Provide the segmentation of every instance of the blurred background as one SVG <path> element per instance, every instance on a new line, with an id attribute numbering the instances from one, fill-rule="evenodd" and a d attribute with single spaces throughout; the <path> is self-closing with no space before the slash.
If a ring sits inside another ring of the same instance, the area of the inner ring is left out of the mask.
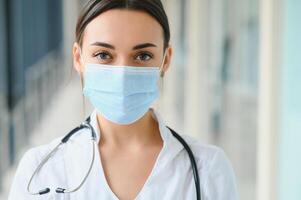
<path id="1" fill-rule="evenodd" d="M 158 108 L 167 123 L 182 134 L 189 134 L 203 142 L 218 145 L 224 149 L 232 163 L 235 171 L 239 192 L 241 200 L 301 200 L 301 194 L 301 66 L 301 0 L 163 0 L 170 22 L 174 52 L 172 66 L 164 78 L 164 85 Z M 53 138 L 66 134 L 69 130 L 78 125 L 91 110 L 91 105 L 84 109 L 79 77 L 72 69 L 72 60 L 71 53 L 74 36 L 76 19 L 85 0 L 0 0 L 0 199 L 6 200 L 15 170 L 22 155 L 28 148 L 47 143 Z"/>

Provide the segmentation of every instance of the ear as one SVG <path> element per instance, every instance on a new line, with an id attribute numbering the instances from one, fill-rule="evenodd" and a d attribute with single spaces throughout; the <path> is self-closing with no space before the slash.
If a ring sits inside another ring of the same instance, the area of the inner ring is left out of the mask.
<path id="1" fill-rule="evenodd" d="M 162 77 L 164 77 L 164 75 L 167 71 L 168 70 L 171 63 L 172 56 L 173 54 L 173 49 L 171 45 L 169 45 L 166 49 L 166 53 L 164 62 L 162 71 L 161 76 Z"/>
<path id="2" fill-rule="evenodd" d="M 81 49 L 78 43 L 75 42 L 73 46 L 73 66 L 78 73 L 78 74 L 82 74 L 84 70 L 84 64 L 82 63 L 81 56 Z"/>

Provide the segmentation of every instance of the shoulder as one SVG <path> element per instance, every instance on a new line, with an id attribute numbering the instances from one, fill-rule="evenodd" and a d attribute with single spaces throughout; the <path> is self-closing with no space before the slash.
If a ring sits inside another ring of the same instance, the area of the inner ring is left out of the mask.
<path id="1" fill-rule="evenodd" d="M 22 156 L 19 165 L 20 165 L 24 163 L 35 163 L 40 161 L 52 150 L 58 145 L 60 144 L 62 139 L 68 134 L 68 132 L 63 135 L 55 138 L 49 141 L 48 143 L 32 147 L 25 151 Z M 78 143 L 84 139 L 86 134 L 85 134 L 87 130 L 83 129 L 81 129 L 76 132 L 68 141 L 65 146 L 68 146 L 73 144 Z M 55 157 L 57 157 L 57 155 L 62 155 L 66 152 L 63 150 L 67 148 L 59 148 Z"/>
<path id="2" fill-rule="evenodd" d="M 211 165 L 218 160 L 229 161 L 223 149 L 215 145 L 202 143 L 201 141 L 191 136 L 187 135 L 181 135 L 183 138 L 187 143 L 191 149 L 195 157 L 197 163 L 203 168 L 207 168 Z"/>
<path id="3" fill-rule="evenodd" d="M 54 148 L 60 144 L 62 139 L 65 135 L 62 136 L 58 137 L 57 137 L 53 139 L 48 143 L 29 148 L 29 149 L 24 152 L 18 164 L 16 173 L 25 171 L 29 172 L 30 171 L 34 171 L 34 170 L 41 162 Z M 64 144 L 64 148 L 59 147 L 55 153 L 55 156 L 52 156 L 47 162 L 51 165 L 55 163 L 59 162 L 63 160 L 67 149 L 70 145 L 79 144 L 82 142 L 85 137 L 85 130 L 80 130 L 74 134 L 66 144 Z"/>
<path id="4" fill-rule="evenodd" d="M 21 158 L 18 167 L 27 165 L 25 164 L 33 165 L 38 163 L 54 148 L 60 143 L 62 137 L 57 137 L 49 142 L 49 143 L 44 144 L 29 148 L 30 149 L 26 150 Z"/>
<path id="5" fill-rule="evenodd" d="M 19 162 L 18 167 L 19 168 L 34 166 L 35 166 L 43 160 L 54 148 L 60 144 L 63 137 L 69 133 L 67 133 L 59 137 L 57 137 L 48 142 L 48 143 L 29 148 L 29 149 L 24 152 Z M 82 130 L 79 130 L 71 137 L 70 138 L 66 144 L 67 144 L 67 146 L 78 143 L 84 139 L 86 134 L 85 135 L 86 130 L 84 129 L 80 129 Z M 56 155 L 52 158 L 51 158 L 50 162 L 52 162 L 58 159 L 62 158 L 65 152 L 66 148 L 58 148 Z"/>
<path id="6" fill-rule="evenodd" d="M 220 147 L 210 144 L 205 144 L 198 140 L 190 136 L 186 135 L 182 135 L 182 136 L 188 144 L 194 154 L 198 167 L 199 175 L 203 186 L 202 189 L 205 196 L 209 199 L 214 199 L 218 200 L 221 199 L 238 200 L 238 194 L 235 174 L 230 160 L 224 150 Z"/>
<path id="7" fill-rule="evenodd" d="M 36 168 L 41 162 L 50 152 L 53 149 L 59 144 L 62 137 L 58 137 L 49 142 L 49 143 L 32 147 L 26 150 L 21 157 L 21 158 L 17 166 L 16 175 L 15 173 L 15 178 L 18 178 L 18 176 L 28 176 L 32 174 Z M 52 160 L 56 160 L 57 156 L 53 157 L 55 158 L 51 158 Z M 59 148 L 58 151 L 62 151 Z"/>

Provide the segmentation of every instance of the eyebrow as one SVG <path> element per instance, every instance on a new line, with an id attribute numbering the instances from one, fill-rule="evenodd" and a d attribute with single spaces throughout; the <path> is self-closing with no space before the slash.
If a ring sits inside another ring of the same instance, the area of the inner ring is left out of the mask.
<path id="1" fill-rule="evenodd" d="M 141 43 L 143 44 L 139 44 L 133 47 L 133 50 L 136 50 L 149 47 L 158 47 L 155 44 L 151 43 Z M 111 49 L 115 50 L 115 47 L 113 45 L 103 42 L 95 42 L 90 45 L 92 46 L 100 46 Z"/>
<path id="2" fill-rule="evenodd" d="M 134 50 L 150 47 L 157 47 L 155 44 L 151 43 L 142 43 L 144 44 L 140 44 L 133 47 L 133 51 Z"/>

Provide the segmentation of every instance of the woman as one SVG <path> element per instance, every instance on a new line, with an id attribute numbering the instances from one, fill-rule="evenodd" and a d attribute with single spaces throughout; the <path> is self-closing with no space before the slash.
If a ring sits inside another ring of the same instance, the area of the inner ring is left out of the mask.
<path id="1" fill-rule="evenodd" d="M 62 137 L 56 139 L 49 144 L 33 148 L 27 151 L 20 161 L 10 193 L 9 200 L 44 199 L 78 199 L 82 200 L 97 199 L 140 199 L 151 200 L 158 199 L 173 200 L 196 199 L 197 187 L 201 192 L 202 199 L 211 200 L 238 200 L 234 175 L 230 162 L 220 148 L 210 145 L 205 145 L 186 135 L 182 135 L 192 151 L 195 159 L 197 176 L 200 181 L 199 189 L 195 183 L 196 177 L 193 173 L 191 161 L 184 147 L 165 124 L 158 112 L 151 106 L 158 97 L 158 80 L 165 75 L 171 62 L 172 48 L 169 42 L 170 36 L 168 20 L 160 0 L 90 0 L 84 8 L 78 20 L 76 31 L 76 40 L 73 49 L 74 66 L 81 78 L 83 85 L 83 92 L 95 108 L 90 117 L 82 129 L 75 129 L 74 133 L 63 146 L 57 146 L 61 142 Z M 56 147 L 56 150 L 45 163 L 45 157 Z M 91 142 L 91 133 L 96 135 L 95 143 Z M 44 164 L 41 170 L 36 170 L 40 163 Z"/>

